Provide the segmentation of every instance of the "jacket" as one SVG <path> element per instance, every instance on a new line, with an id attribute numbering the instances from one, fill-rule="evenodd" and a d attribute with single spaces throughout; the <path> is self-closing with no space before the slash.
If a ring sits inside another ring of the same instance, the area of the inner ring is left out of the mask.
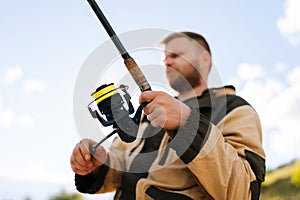
<path id="1" fill-rule="evenodd" d="M 145 118 L 141 123 L 137 139 L 132 143 L 124 143 L 119 138 L 115 138 L 109 150 L 107 163 L 98 168 L 96 172 L 85 176 L 75 175 L 75 183 L 78 190 L 84 193 L 102 193 L 116 190 L 115 199 L 137 199 L 141 200 L 160 199 L 200 199 L 215 199 L 219 200 L 226 199 L 237 199 L 250 200 L 259 199 L 260 187 L 265 175 L 265 155 L 262 145 L 262 134 L 260 121 L 258 115 L 248 102 L 235 94 L 234 86 L 225 87 L 208 89 L 199 97 L 189 99 L 183 102 L 190 107 L 192 111 L 184 126 L 175 131 L 175 137 L 170 137 L 164 129 L 152 127 Z"/>

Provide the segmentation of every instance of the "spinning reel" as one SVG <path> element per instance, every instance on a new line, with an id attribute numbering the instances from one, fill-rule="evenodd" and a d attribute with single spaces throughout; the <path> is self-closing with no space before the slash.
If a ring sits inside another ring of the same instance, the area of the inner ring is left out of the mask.
<path id="1" fill-rule="evenodd" d="M 98 119 L 101 124 L 106 127 L 112 125 L 114 130 L 98 143 L 94 146 L 89 148 L 93 156 L 97 147 L 115 133 L 119 133 L 118 134 L 122 141 L 129 143 L 135 141 L 136 137 L 138 131 L 140 120 L 142 114 L 142 110 L 146 104 L 141 104 L 138 108 L 133 118 L 128 115 L 134 114 L 134 108 L 130 100 L 131 98 L 127 91 L 128 87 L 124 85 L 120 85 L 117 89 L 112 82 L 111 84 L 104 84 L 97 88 L 95 92 L 91 94 L 94 99 L 88 106 L 89 112 L 91 113 L 92 117 Z M 91 104 L 96 103 L 99 110 L 101 114 L 96 110 L 92 110 Z M 121 97 L 120 90 L 123 94 Z"/>

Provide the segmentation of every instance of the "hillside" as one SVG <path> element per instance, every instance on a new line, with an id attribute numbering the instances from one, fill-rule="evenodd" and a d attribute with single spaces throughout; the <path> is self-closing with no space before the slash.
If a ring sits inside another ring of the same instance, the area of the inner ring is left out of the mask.
<path id="1" fill-rule="evenodd" d="M 290 163 L 280 167 L 274 170 L 270 171 L 267 172 L 265 181 L 263 184 L 261 196 L 261 200 L 300 200 L 300 161 L 294 161 Z"/>

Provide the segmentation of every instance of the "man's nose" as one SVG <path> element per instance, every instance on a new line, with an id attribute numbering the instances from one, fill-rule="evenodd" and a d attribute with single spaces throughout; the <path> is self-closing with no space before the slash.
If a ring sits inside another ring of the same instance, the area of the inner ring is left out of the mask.
<path id="1" fill-rule="evenodd" d="M 165 65 L 169 67 L 171 67 L 173 64 L 174 63 L 172 58 L 166 57 L 164 61 Z"/>

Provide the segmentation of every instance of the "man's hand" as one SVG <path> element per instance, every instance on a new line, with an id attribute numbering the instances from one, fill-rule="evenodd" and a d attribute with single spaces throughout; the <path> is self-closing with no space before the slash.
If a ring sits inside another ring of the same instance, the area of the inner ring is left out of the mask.
<path id="1" fill-rule="evenodd" d="M 139 98 L 140 103 L 148 102 L 147 106 L 144 108 L 144 112 L 147 116 L 152 126 L 156 127 L 160 127 L 164 128 L 168 130 L 177 130 L 180 126 L 184 125 L 186 121 L 190 114 L 191 110 L 188 106 L 171 96 L 164 92 L 156 91 L 146 91 L 141 94 L 140 99 Z"/>
<path id="2" fill-rule="evenodd" d="M 95 145 L 96 143 L 95 141 L 88 139 L 83 139 L 77 144 L 73 150 L 70 160 L 71 167 L 73 171 L 77 174 L 81 175 L 85 175 L 90 173 L 105 162 L 107 158 L 107 155 L 105 149 L 101 146 L 97 148 L 94 156 L 90 156 L 89 146 Z"/>

